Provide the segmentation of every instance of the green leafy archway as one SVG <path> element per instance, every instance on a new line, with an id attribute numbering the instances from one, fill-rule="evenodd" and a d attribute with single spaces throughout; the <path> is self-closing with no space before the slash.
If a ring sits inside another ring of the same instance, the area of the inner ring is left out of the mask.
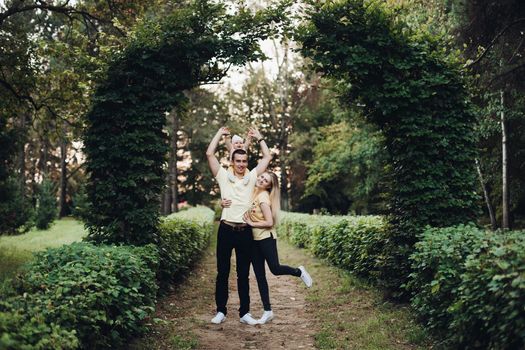
<path id="1" fill-rule="evenodd" d="M 254 14 L 241 8 L 233 14 L 220 4 L 213 4 L 205 0 L 198 0 L 173 11 L 167 18 L 148 20 L 135 30 L 125 50 L 115 55 L 108 67 L 106 80 L 96 91 L 92 108 L 86 117 L 87 129 L 84 140 L 89 178 L 87 189 L 90 206 L 86 220 L 90 239 L 100 243 L 112 243 L 141 245 L 156 241 L 158 219 L 159 196 L 163 186 L 163 166 L 167 145 L 163 131 L 165 113 L 184 100 L 183 91 L 204 83 L 218 80 L 224 76 L 231 65 L 239 65 L 262 57 L 257 40 L 267 38 L 276 28 L 270 29 L 270 24 L 279 22 L 286 15 L 282 8 L 273 8 Z"/>
<path id="2" fill-rule="evenodd" d="M 423 226 L 449 226 L 474 220 L 476 213 L 475 170 L 474 166 L 475 150 L 474 117 L 471 111 L 459 61 L 454 58 L 437 39 L 425 34 L 415 33 L 402 23 L 380 1 L 342 0 L 311 4 L 305 25 L 299 29 L 297 38 L 302 44 L 303 55 L 312 59 L 315 69 L 337 80 L 344 103 L 361 106 L 368 121 L 377 125 L 384 134 L 392 168 L 392 187 L 390 206 L 390 221 L 392 225 L 381 260 L 383 281 L 394 290 L 400 291 L 410 271 L 408 258 Z"/>

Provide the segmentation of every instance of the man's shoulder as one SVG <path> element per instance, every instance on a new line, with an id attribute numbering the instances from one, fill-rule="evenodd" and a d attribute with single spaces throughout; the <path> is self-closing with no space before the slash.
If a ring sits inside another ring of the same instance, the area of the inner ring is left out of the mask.
<path id="1" fill-rule="evenodd" d="M 215 174 L 215 178 L 219 181 L 227 177 L 227 172 L 225 168 L 221 165 L 218 170 L 216 176 Z"/>

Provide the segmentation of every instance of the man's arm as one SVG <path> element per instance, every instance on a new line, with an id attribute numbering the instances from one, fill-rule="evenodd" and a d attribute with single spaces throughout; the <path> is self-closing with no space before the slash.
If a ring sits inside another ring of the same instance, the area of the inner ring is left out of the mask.
<path id="1" fill-rule="evenodd" d="M 216 176 L 221 166 L 215 154 L 216 149 L 220 140 L 223 135 L 229 135 L 229 130 L 225 127 L 221 127 L 211 141 L 206 152 L 208 163 L 214 177 Z"/>
<path id="2" fill-rule="evenodd" d="M 225 140 L 225 145 L 229 154 L 233 153 L 232 152 L 233 145 L 232 144 L 231 139 L 230 137 L 226 137 Z"/>
<path id="3" fill-rule="evenodd" d="M 272 159 L 270 152 L 265 140 L 264 139 L 261 134 L 257 129 L 251 127 L 250 131 L 250 135 L 254 137 L 255 138 L 259 144 L 263 155 L 261 159 L 255 169 L 256 169 L 257 175 L 259 175 L 264 172 L 265 172 L 269 164 Z"/>

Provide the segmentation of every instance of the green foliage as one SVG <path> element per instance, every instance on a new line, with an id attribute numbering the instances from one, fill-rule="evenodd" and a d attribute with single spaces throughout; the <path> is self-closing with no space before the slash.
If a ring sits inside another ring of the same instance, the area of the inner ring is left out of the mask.
<path id="1" fill-rule="evenodd" d="M 15 295 L 10 295 L 0 307 L 0 312 L 11 313 L 14 318 L 22 317 L 18 322 L 27 328 L 27 335 L 21 334 L 24 338 L 18 339 L 17 333 L 6 335 L 7 339 L 12 338 L 27 342 L 26 346 L 36 346 L 37 335 L 41 333 L 52 339 L 64 337 L 68 339 L 63 348 L 72 348 L 75 343 L 74 334 L 84 348 L 105 348 L 122 346 L 125 340 L 144 331 L 145 327 L 141 321 L 152 312 L 156 298 L 155 272 L 158 265 L 158 254 L 155 246 L 146 246 L 141 248 L 101 246 L 99 247 L 84 243 L 75 243 L 36 254 L 35 259 L 14 282 Z"/>
<path id="2" fill-rule="evenodd" d="M 351 127 L 348 122 L 340 122 L 319 129 L 318 139 L 313 148 L 312 162 L 307 165 L 308 175 L 305 188 L 305 197 L 312 196 L 316 197 L 319 206 L 328 208 L 331 213 L 345 214 L 350 211 L 365 214 L 371 211 L 377 212 L 384 211 L 384 204 L 379 194 L 387 189 L 381 189 L 381 179 L 385 177 L 385 154 L 382 149 L 381 136 L 364 126 L 358 129 L 356 125 Z"/>
<path id="3" fill-rule="evenodd" d="M 471 111 L 458 60 L 454 55 L 444 50 L 441 42 L 422 32 L 414 32 L 400 22 L 378 1 L 346 0 L 340 2 L 314 3 L 308 13 L 308 22 L 297 31 L 297 38 L 302 44 L 301 53 L 313 60 L 314 68 L 337 81 L 343 103 L 351 105 L 359 102 L 369 121 L 377 125 L 384 135 L 392 171 L 391 216 L 392 227 L 381 263 L 385 285 L 395 292 L 394 296 L 404 295 L 402 288 L 410 272 L 408 259 L 418 235 L 426 225 L 437 226 L 449 226 L 470 221 L 477 215 L 476 176 L 474 166 L 475 148 L 474 117 Z"/>
<path id="4" fill-rule="evenodd" d="M 459 298 L 452 307 L 454 314 L 454 319 L 450 328 L 454 333 L 453 341 L 458 343 L 462 349 L 475 348 L 516 349 L 525 347 L 525 311 L 523 307 L 525 303 L 525 236 L 522 230 L 513 232 L 493 233 L 489 232 L 481 246 L 485 249 L 474 250 L 465 263 L 465 271 L 463 275 Z"/>
<path id="5" fill-rule="evenodd" d="M 56 219 L 57 213 L 57 204 L 56 197 L 54 189 L 54 185 L 52 181 L 48 180 L 44 180 L 40 185 L 38 190 L 37 203 L 35 218 L 36 228 L 43 230 L 48 229 L 52 223 Z"/>
<path id="6" fill-rule="evenodd" d="M 338 223 L 346 217 L 340 216 L 310 215 L 309 214 L 288 212 L 283 212 L 278 229 L 279 231 L 279 235 L 283 235 L 295 245 L 301 248 L 311 248 L 312 238 L 317 231 L 322 232 L 327 228 Z"/>
<path id="7" fill-rule="evenodd" d="M 14 234 L 21 231 L 24 232 L 29 230 L 33 224 L 32 220 L 33 216 L 33 210 L 28 199 L 24 198 L 21 192 L 19 181 L 12 177 L 0 181 L 0 198 L 2 198 L 0 205 L 0 233 Z"/>
<path id="8" fill-rule="evenodd" d="M 461 226 L 442 228 L 426 228 L 420 240 L 415 246 L 415 252 L 411 255 L 412 271 L 408 287 L 413 295 L 412 305 L 425 325 L 431 329 L 446 329 L 452 318 L 450 307 L 457 301 L 461 279 L 461 275 L 465 270 L 465 261 L 470 254 L 481 248 L 484 242 L 485 233 L 474 226 Z"/>
<path id="9" fill-rule="evenodd" d="M 230 15 L 224 5 L 209 3 L 205 0 L 198 0 L 176 10 L 160 19 L 156 18 L 144 21 L 132 34 L 125 50 L 116 52 L 108 67 L 106 80 L 98 88 L 94 97 L 94 103 L 86 119 L 85 149 L 89 179 L 87 190 L 91 207 L 87 219 L 90 240 L 101 243 L 120 243 L 140 245 L 158 241 L 158 199 L 164 184 L 163 164 L 167 148 L 163 131 L 165 112 L 184 101 L 183 91 L 204 83 L 218 80 L 226 74 L 227 67 L 262 57 L 257 41 L 274 33 L 269 24 L 284 18 L 283 8 L 272 8 L 253 14 L 242 8 Z"/>
<path id="10" fill-rule="evenodd" d="M 160 224 L 159 233 L 159 243 L 158 248 L 160 256 L 160 266 L 158 272 L 158 278 L 161 289 L 166 289 L 169 285 L 173 281 L 190 268 L 200 254 L 208 245 L 213 223 L 213 211 L 205 207 L 196 207 L 178 213 L 172 214 L 164 219 Z"/>
<path id="11" fill-rule="evenodd" d="M 26 200 L 22 194 L 20 181 L 17 181 L 11 171 L 17 138 L 16 130 L 8 126 L 2 110 L 0 108 L 0 204 L 0 234 L 6 233 L 13 234 L 19 231 L 27 231 L 31 226 L 32 209 L 28 200 Z"/>
<path id="12" fill-rule="evenodd" d="M 416 244 L 416 250 L 412 257 L 414 271 L 411 275 L 410 287 L 415 291 L 412 304 L 427 326 L 439 333 L 447 347 L 466 349 L 516 349 L 525 347 L 525 311 L 522 307 L 525 303 L 525 281 L 523 277 L 525 270 L 525 240 L 524 231 L 498 232 L 483 231 L 471 226 L 458 226 L 439 229 L 429 228 L 424 232 L 421 242 Z"/>
<path id="13" fill-rule="evenodd" d="M 357 275 L 376 278 L 378 274 L 377 261 L 382 251 L 385 241 L 386 225 L 383 218 L 378 216 L 358 216 L 347 218 L 334 225 L 328 227 L 324 230 L 316 230 L 312 239 L 312 250 L 316 256 L 326 259 L 336 266 L 340 267 L 352 272 Z"/>
<path id="14" fill-rule="evenodd" d="M 87 195 L 85 188 L 85 186 L 81 185 L 78 190 L 73 197 L 73 204 L 72 215 L 77 218 L 79 219 L 83 219 L 87 214 L 90 209 L 89 208 L 89 203 Z"/>
<path id="15" fill-rule="evenodd" d="M 361 276 L 377 278 L 378 272 L 377 261 L 384 245 L 387 228 L 384 218 L 377 216 L 328 216 L 291 213 L 284 213 L 278 230 L 279 234 L 287 237 L 291 242 L 299 247 L 305 247 L 309 249 L 317 256 L 327 260 L 333 264 Z"/>
<path id="16" fill-rule="evenodd" d="M 75 349 L 79 348 L 79 343 L 74 331 L 68 330 L 54 323 L 47 324 L 42 314 L 36 314 L 32 317 L 28 317 L 19 311 L 20 304 L 14 305 L 9 301 L 0 301 L 0 332 L 0 349 Z"/>

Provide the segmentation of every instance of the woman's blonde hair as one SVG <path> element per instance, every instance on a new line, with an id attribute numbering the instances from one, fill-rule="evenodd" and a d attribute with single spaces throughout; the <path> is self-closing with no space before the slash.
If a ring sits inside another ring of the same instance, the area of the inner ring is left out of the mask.
<path id="1" fill-rule="evenodd" d="M 276 174 L 272 172 L 268 171 L 266 172 L 270 175 L 271 181 L 270 187 L 266 190 L 270 193 L 269 195 L 273 221 L 275 227 L 279 223 L 280 213 L 280 190 L 278 178 Z"/>

